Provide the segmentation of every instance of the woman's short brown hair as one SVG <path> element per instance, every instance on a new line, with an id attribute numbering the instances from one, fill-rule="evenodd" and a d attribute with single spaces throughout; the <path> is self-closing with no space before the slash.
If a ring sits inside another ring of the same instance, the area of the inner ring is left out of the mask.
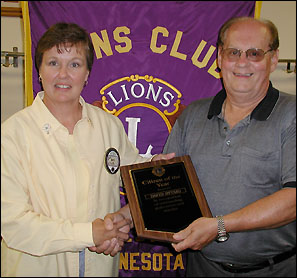
<path id="1" fill-rule="evenodd" d="M 81 45 L 85 47 L 86 53 L 87 66 L 90 73 L 93 64 L 94 56 L 94 50 L 93 45 L 86 30 L 74 23 L 67 23 L 61 22 L 53 25 L 45 32 L 38 42 L 36 49 L 35 56 L 35 65 L 38 73 L 41 65 L 44 52 L 50 49 L 55 46 L 56 46 L 58 50 L 65 46 L 66 44 L 75 45 Z"/>
<path id="2" fill-rule="evenodd" d="M 223 46 L 226 38 L 226 34 L 230 27 L 234 24 L 241 21 L 250 20 L 254 20 L 264 24 L 269 31 L 270 33 L 270 41 L 269 45 L 270 49 L 275 50 L 277 50 L 279 46 L 279 40 L 278 31 L 276 27 L 270 20 L 262 19 L 257 19 L 249 17 L 234 17 L 225 22 L 222 26 L 219 31 L 217 45 L 218 48 Z"/>

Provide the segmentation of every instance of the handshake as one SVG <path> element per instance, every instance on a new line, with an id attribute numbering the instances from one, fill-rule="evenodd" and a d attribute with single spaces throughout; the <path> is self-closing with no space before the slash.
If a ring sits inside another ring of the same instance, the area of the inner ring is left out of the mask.
<path id="1" fill-rule="evenodd" d="M 120 252 L 123 246 L 125 241 L 129 240 L 129 232 L 133 225 L 132 218 L 130 212 L 129 205 L 126 205 L 118 211 L 114 213 L 107 214 L 103 220 L 99 218 L 95 219 L 92 223 L 92 227 L 93 239 L 95 246 L 89 247 L 88 249 L 93 252 L 99 253 L 103 253 L 107 255 L 115 256 L 118 252 Z"/>
<path id="2" fill-rule="evenodd" d="M 129 234 L 130 228 L 134 227 L 128 204 L 116 212 L 112 213 L 106 215 L 103 220 L 99 218 L 95 219 L 92 223 L 92 227 L 93 239 L 95 246 L 89 247 L 88 249 L 93 252 L 102 253 L 113 256 L 120 252 L 123 246 L 125 241 L 129 240 Z M 155 155 L 151 160 L 154 161 L 165 159 L 167 160 L 173 158 L 175 155 L 175 153 L 171 153 L 167 154 L 161 154 Z"/>

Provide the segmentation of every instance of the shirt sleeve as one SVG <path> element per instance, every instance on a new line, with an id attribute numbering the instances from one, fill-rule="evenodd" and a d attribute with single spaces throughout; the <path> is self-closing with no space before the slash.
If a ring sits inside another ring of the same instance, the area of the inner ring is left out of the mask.
<path id="1" fill-rule="evenodd" d="M 32 196 L 28 184 L 31 180 L 27 177 L 30 175 L 30 163 L 24 163 L 25 159 L 21 159 L 24 148 L 20 134 L 16 135 L 10 136 L 8 132 L 1 130 L 2 137 L 1 144 L 1 234 L 7 245 L 11 248 L 37 256 L 41 256 L 68 251 L 79 251 L 86 247 L 93 246 L 92 227 L 92 223 L 73 223 L 68 219 L 61 219 L 63 218 L 54 219 L 44 214 L 38 213 L 34 208 L 31 201 Z M 46 202 L 46 197 L 43 201 Z M 42 207 L 42 200 L 40 202 Z"/>
<path id="2" fill-rule="evenodd" d="M 177 119 L 168 137 L 164 147 L 163 149 L 163 153 L 166 154 L 173 152 L 174 152 L 176 157 L 181 156 L 185 154 L 183 148 L 184 145 L 182 141 L 182 133 L 179 122 L 179 119 Z"/>
<path id="3" fill-rule="evenodd" d="M 292 121 L 291 123 L 282 134 L 282 158 L 281 156 L 282 161 L 281 168 L 282 166 L 281 172 L 282 170 L 282 183 L 283 187 L 295 187 L 296 189 L 296 116 Z"/>

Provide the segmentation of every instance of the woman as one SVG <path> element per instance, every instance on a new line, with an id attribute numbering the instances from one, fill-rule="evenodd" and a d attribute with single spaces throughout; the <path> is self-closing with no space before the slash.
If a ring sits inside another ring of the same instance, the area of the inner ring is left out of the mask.
<path id="1" fill-rule="evenodd" d="M 38 93 L 32 105 L 18 112 L 2 124 L 1 161 L 2 165 L 1 210 L 1 229 L 2 233 L 1 256 L 1 276 L 117 276 L 119 257 L 116 253 L 120 250 L 124 240 L 128 240 L 129 223 L 123 219 L 111 231 L 105 228 L 103 219 L 106 214 L 119 210 L 120 163 L 122 165 L 148 161 L 138 155 L 138 150 L 131 144 L 119 119 L 105 112 L 99 108 L 86 103 L 80 95 L 83 88 L 86 84 L 92 67 L 94 52 L 88 33 L 76 24 L 58 23 L 47 30 L 38 43 L 35 58 L 35 62 L 44 91 Z M 169 157 L 158 155 L 156 159 Z"/>

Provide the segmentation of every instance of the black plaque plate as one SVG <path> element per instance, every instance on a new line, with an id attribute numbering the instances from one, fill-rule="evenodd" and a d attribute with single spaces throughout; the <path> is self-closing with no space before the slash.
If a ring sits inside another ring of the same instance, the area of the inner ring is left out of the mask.
<path id="1" fill-rule="evenodd" d="M 196 219 L 202 216 L 212 216 L 191 160 L 189 156 L 179 156 L 169 160 L 162 160 L 143 163 L 124 166 L 121 167 L 121 175 L 126 191 L 132 216 L 138 237 L 164 241 L 174 242 L 172 234 L 185 228 Z"/>

